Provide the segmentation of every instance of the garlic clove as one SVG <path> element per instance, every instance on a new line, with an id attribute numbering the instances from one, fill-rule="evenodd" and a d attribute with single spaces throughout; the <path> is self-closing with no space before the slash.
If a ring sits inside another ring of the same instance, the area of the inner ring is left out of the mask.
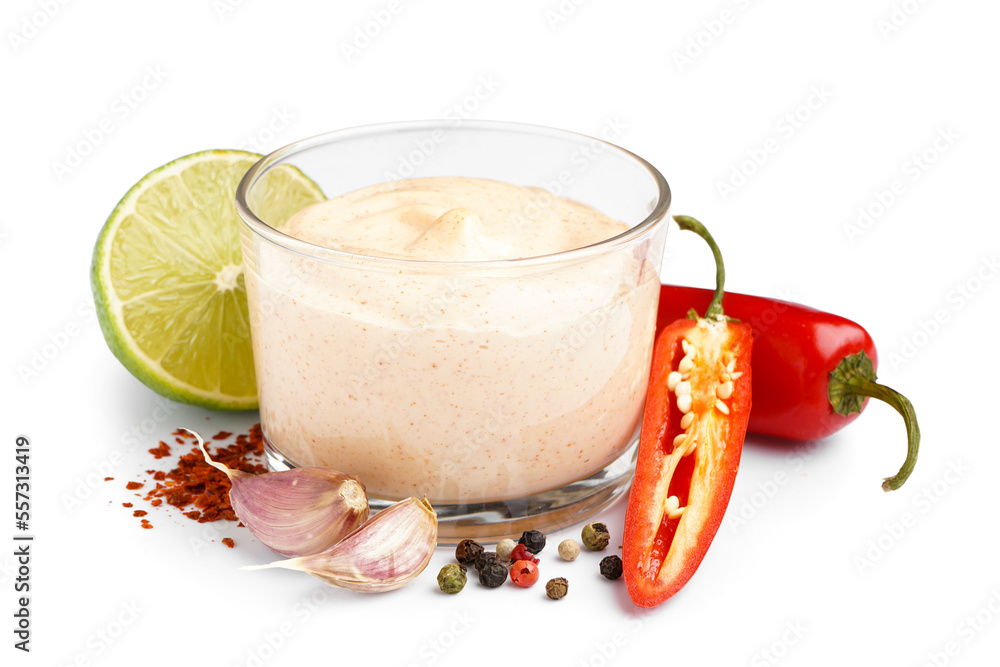
<path id="1" fill-rule="evenodd" d="M 204 441 L 196 432 L 188 431 L 195 436 L 207 462 L 227 475 L 232 483 L 230 503 L 238 518 L 262 543 L 283 556 L 293 557 L 322 552 L 340 541 L 368 519 L 369 511 L 365 487 L 357 478 L 337 471 L 318 468 L 300 468 L 257 475 L 233 469 L 212 460 L 205 447 Z"/>
<path id="2" fill-rule="evenodd" d="M 438 528 L 436 513 L 426 499 L 408 498 L 380 512 L 338 543 L 324 552 L 258 566 L 243 567 L 250 570 L 273 568 L 299 570 L 321 579 L 328 584 L 360 592 L 384 592 L 402 587 L 422 572 L 430 561 L 436 546 Z"/>

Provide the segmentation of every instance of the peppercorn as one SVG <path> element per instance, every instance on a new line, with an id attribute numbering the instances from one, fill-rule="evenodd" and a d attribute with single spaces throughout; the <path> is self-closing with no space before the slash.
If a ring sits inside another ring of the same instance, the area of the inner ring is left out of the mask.
<path id="1" fill-rule="evenodd" d="M 455 553 L 456 558 L 460 564 L 467 566 L 472 565 L 475 561 L 484 551 L 484 547 L 474 540 L 470 539 L 464 539 L 457 545 Z"/>
<path id="2" fill-rule="evenodd" d="M 531 561 L 521 560 L 515 562 L 510 569 L 510 575 L 512 582 L 521 587 L 529 587 L 535 584 L 539 578 L 539 571 L 537 565 Z"/>
<path id="3" fill-rule="evenodd" d="M 495 588 L 500 586 L 506 581 L 508 574 L 507 568 L 494 560 L 487 563 L 479 572 L 479 579 L 481 584 L 489 588 Z"/>
<path id="4" fill-rule="evenodd" d="M 437 577 L 438 585 L 443 592 L 449 594 L 456 594 L 462 591 L 467 581 L 467 571 L 466 567 L 461 565 L 452 563 L 442 567 Z"/>
<path id="5" fill-rule="evenodd" d="M 557 577 L 548 581 L 546 585 L 546 595 L 551 599 L 558 600 L 566 596 L 568 589 L 568 582 L 565 578 Z"/>
<path id="6" fill-rule="evenodd" d="M 610 540 L 610 536 L 606 524 L 600 522 L 596 522 L 585 525 L 581 534 L 583 545 L 593 551 L 600 551 L 607 547 Z"/>
<path id="7" fill-rule="evenodd" d="M 483 552 L 475 559 L 474 566 L 481 573 L 487 565 L 491 563 L 498 563 L 502 565 L 499 561 L 496 552 Z"/>
<path id="8" fill-rule="evenodd" d="M 528 550 L 526 546 L 522 544 L 517 544 L 510 554 L 510 560 L 514 561 L 525 560 L 536 564 L 540 561 Z"/>
<path id="9" fill-rule="evenodd" d="M 544 534 L 536 530 L 523 531 L 521 538 L 518 540 L 518 544 L 524 545 L 532 554 L 536 554 L 545 548 L 546 538 Z"/>
<path id="10" fill-rule="evenodd" d="M 510 558 L 512 550 L 518 545 L 510 538 L 501 540 L 497 545 L 496 551 L 499 562 L 506 563 L 512 559 Z"/>
<path id="11" fill-rule="evenodd" d="M 574 540 L 568 539 L 561 542 L 558 547 L 558 554 L 563 560 L 572 561 L 576 559 L 580 552 L 580 545 Z"/>
<path id="12" fill-rule="evenodd" d="M 623 573 L 623 563 L 620 557 L 616 555 L 611 555 L 602 559 L 600 563 L 600 571 L 603 576 L 610 580 L 618 579 Z"/>

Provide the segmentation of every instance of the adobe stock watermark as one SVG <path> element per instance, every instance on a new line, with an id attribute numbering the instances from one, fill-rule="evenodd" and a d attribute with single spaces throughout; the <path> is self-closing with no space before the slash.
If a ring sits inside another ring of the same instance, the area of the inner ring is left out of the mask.
<path id="1" fill-rule="evenodd" d="M 102 458 L 92 463 L 89 470 L 75 479 L 72 490 L 61 493 L 60 499 L 66 512 L 71 515 L 85 503 L 104 482 L 105 478 L 113 476 L 115 471 L 131 452 L 135 451 L 142 443 L 149 443 L 152 435 L 156 433 L 178 408 L 179 404 L 165 398 L 157 396 L 154 400 L 154 407 L 149 416 L 143 419 L 121 434 L 119 447 L 110 451 Z"/>
<path id="2" fill-rule="evenodd" d="M 946 294 L 944 304 L 938 306 L 926 317 L 919 318 L 911 332 L 904 335 L 899 346 L 884 356 L 884 361 L 888 362 L 894 371 L 909 363 L 918 356 L 919 352 L 928 346 L 941 331 L 955 319 L 956 315 L 964 309 L 986 289 L 991 281 L 1000 273 L 1000 263 L 997 259 L 997 253 L 981 257 L 978 265 L 973 271 L 954 285 Z"/>
<path id="3" fill-rule="evenodd" d="M 119 609 L 110 614 L 110 618 L 94 631 L 87 635 L 84 641 L 84 648 L 76 653 L 71 659 L 59 664 L 75 667 L 88 667 L 99 664 L 96 660 L 100 658 L 112 648 L 130 628 L 135 625 L 145 610 L 136 600 L 120 602 Z"/>
<path id="4" fill-rule="evenodd" d="M 461 612 L 453 612 L 452 616 L 445 626 L 432 637 L 423 642 L 417 650 L 417 656 L 418 660 L 408 663 L 408 667 L 428 667 L 435 664 L 466 635 L 478 620 L 467 609 Z"/>
<path id="5" fill-rule="evenodd" d="M 571 153 L 568 160 L 568 167 L 552 175 L 551 179 L 543 183 L 542 189 L 535 195 L 529 198 L 528 202 L 510 218 L 516 232 L 520 234 L 543 218 L 556 204 L 566 189 L 574 183 L 580 174 L 587 170 L 608 148 L 607 143 L 616 143 L 630 126 L 618 115 L 603 120 L 602 126 L 597 134 L 603 141 L 594 139 L 580 146 Z"/>
<path id="6" fill-rule="evenodd" d="M 553 5 L 545 10 L 544 16 L 551 31 L 555 31 L 574 16 L 579 8 L 587 4 L 590 0 L 559 0 L 558 4 Z"/>
<path id="7" fill-rule="evenodd" d="M 785 465 L 774 471 L 770 477 L 755 482 L 753 490 L 738 499 L 733 498 L 726 513 L 726 522 L 734 533 L 746 526 L 791 482 L 792 476 L 799 473 L 806 468 L 807 463 L 814 458 L 816 452 L 825 440 L 819 439 L 805 442 L 784 456 Z"/>
<path id="8" fill-rule="evenodd" d="M 985 631 L 1000 615 L 1000 587 L 995 587 L 989 590 L 989 596 L 981 606 L 963 618 L 955 627 L 952 637 L 941 645 L 939 649 L 926 652 L 926 659 L 920 667 L 945 667 L 961 654 L 963 648 L 970 644 Z"/>
<path id="9" fill-rule="evenodd" d="M 398 335 L 393 336 L 390 342 L 382 342 L 379 350 L 373 358 L 366 361 L 360 375 L 353 373 L 350 379 L 355 390 L 363 390 L 368 383 L 376 381 L 383 370 L 388 367 L 421 337 L 426 338 L 427 330 L 444 319 L 450 305 L 456 303 L 471 284 L 464 278 L 457 275 L 445 279 L 442 289 L 429 297 L 412 316 Z"/>
<path id="10" fill-rule="evenodd" d="M 590 652 L 571 664 L 577 667 L 606 667 L 614 662 L 619 655 L 621 650 L 631 642 L 647 625 L 647 617 L 650 613 L 647 609 L 627 614 L 619 629 L 595 641 L 591 640 L 586 641 Z"/>
<path id="11" fill-rule="evenodd" d="M 900 2 L 893 3 L 893 4 L 887 16 L 881 18 L 875 23 L 884 41 L 887 41 L 897 33 L 927 4 L 928 0 L 904 0 Z"/>
<path id="12" fill-rule="evenodd" d="M 492 73 L 479 76 L 469 93 L 463 96 L 447 107 L 439 117 L 448 122 L 449 129 L 457 128 L 479 111 L 482 105 L 495 94 L 502 84 Z M 413 140 L 413 149 L 399 156 L 396 171 L 387 171 L 383 174 L 384 180 L 388 182 L 412 177 L 422 165 L 426 163 L 436 151 L 440 145 L 446 142 L 449 133 L 444 128 L 431 131 L 425 136 Z"/>
<path id="13" fill-rule="evenodd" d="M 793 107 L 780 116 L 773 124 L 774 136 L 770 136 L 757 146 L 746 149 L 745 153 L 746 157 L 732 167 L 728 178 L 716 180 L 716 189 L 724 203 L 739 190 L 773 158 L 783 146 L 793 139 L 806 124 L 815 117 L 816 113 L 826 106 L 835 94 L 824 84 L 812 85 L 803 102 Z"/>
<path id="14" fill-rule="evenodd" d="M 413 4 L 412 0 L 388 0 L 384 6 L 370 11 L 363 23 L 356 25 L 350 39 L 341 41 L 339 45 L 340 51 L 345 60 L 349 64 L 377 40 L 409 5 Z"/>
<path id="15" fill-rule="evenodd" d="M 35 9 L 24 15 L 19 19 L 17 29 L 8 31 L 7 37 L 13 53 L 17 53 L 44 30 L 60 13 L 63 7 L 69 4 L 70 0 L 37 0 Z"/>
<path id="16" fill-rule="evenodd" d="M 96 310 L 91 300 L 87 299 L 77 305 L 74 311 L 74 315 L 60 327 L 46 335 L 44 342 L 29 351 L 26 359 L 17 365 L 16 370 L 23 386 L 27 387 L 53 364 L 87 328 L 90 324 L 96 321 Z"/>
<path id="17" fill-rule="evenodd" d="M 65 146 L 63 155 L 60 160 L 53 160 L 51 164 L 53 174 L 60 183 L 70 174 L 82 165 L 108 137 L 118 129 L 121 123 L 127 120 L 167 79 L 168 73 L 163 70 L 161 65 L 155 64 L 146 66 L 138 80 L 113 98 L 109 105 L 108 111 L 100 120 L 83 129 L 77 137 Z"/>
<path id="18" fill-rule="evenodd" d="M 912 154 L 901 164 L 898 176 L 892 179 L 884 189 L 880 188 L 874 190 L 868 202 L 858 207 L 855 221 L 844 224 L 844 231 L 849 242 L 853 244 L 881 219 L 885 216 L 892 207 L 909 191 L 907 186 L 917 183 L 938 160 L 953 147 L 960 136 L 951 125 L 938 127 L 933 140 L 922 149 Z"/>
<path id="19" fill-rule="evenodd" d="M 505 399 L 499 399 L 494 406 L 486 409 L 484 417 L 479 426 L 465 433 L 458 442 L 448 448 L 445 460 L 440 464 L 439 471 L 440 479 L 445 483 L 460 478 L 461 474 L 459 467 L 463 466 L 470 462 L 479 451 L 490 444 L 495 444 L 504 440 L 503 429 L 514 422 L 514 416 Z"/>
<path id="20" fill-rule="evenodd" d="M 239 149 L 259 153 L 267 153 L 276 137 L 286 130 L 296 118 L 295 114 L 284 105 L 273 107 L 267 120 L 257 129 L 246 135 L 243 141 L 236 147 Z"/>
<path id="21" fill-rule="evenodd" d="M 672 59 L 679 73 L 683 73 L 686 67 L 692 65 L 713 46 L 722 35 L 736 22 L 740 15 L 751 7 L 751 0 L 731 0 L 730 4 L 735 6 L 735 10 L 727 6 L 708 19 L 703 20 L 699 29 L 688 35 L 684 47 L 672 50 Z"/>
<path id="22" fill-rule="evenodd" d="M 230 15 L 245 4 L 245 0 L 213 0 L 212 4 L 212 8 L 215 13 L 217 18 L 221 21 L 226 19 Z"/>
<path id="23" fill-rule="evenodd" d="M 911 499 L 914 511 L 903 511 L 896 520 L 884 523 L 882 532 L 874 538 L 869 540 L 863 551 L 853 557 L 853 563 L 859 574 L 863 575 L 880 561 L 919 523 L 920 519 L 930 513 L 949 493 L 954 486 L 964 479 L 971 469 L 960 460 L 955 459 L 948 462 L 948 467 L 937 479 L 921 488 Z"/>
<path id="24" fill-rule="evenodd" d="M 316 588 L 313 592 L 299 599 L 289 611 L 288 618 L 260 635 L 246 651 L 241 661 L 232 664 L 248 667 L 260 667 L 275 657 L 282 648 L 295 636 L 296 632 L 309 622 L 329 599 L 330 595 L 325 588 Z"/>
<path id="25" fill-rule="evenodd" d="M 779 637 L 772 642 L 768 646 L 757 651 L 751 658 L 750 667 L 771 667 L 780 663 L 801 640 L 807 634 L 808 630 L 799 619 L 785 622 L 785 628 Z"/>

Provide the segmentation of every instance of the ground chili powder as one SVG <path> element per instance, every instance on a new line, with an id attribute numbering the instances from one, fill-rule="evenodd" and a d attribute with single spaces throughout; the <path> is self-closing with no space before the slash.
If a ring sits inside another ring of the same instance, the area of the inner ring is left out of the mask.
<path id="1" fill-rule="evenodd" d="M 175 467 L 170 470 L 146 470 L 156 485 L 144 495 L 137 494 L 156 508 L 164 502 L 182 510 L 185 517 L 200 523 L 222 520 L 239 521 L 229 502 L 230 481 L 225 474 L 206 463 L 193 435 L 179 428 L 172 434 L 177 444 L 191 444 L 191 451 L 180 456 Z M 269 472 L 263 462 L 263 441 L 260 424 L 250 427 L 248 434 L 239 434 L 233 443 L 227 446 L 206 447 L 214 460 L 232 469 L 258 474 Z M 148 450 L 157 460 L 171 455 L 171 447 L 161 440 L 158 446 Z M 232 437 L 233 433 L 221 431 L 210 439 L 219 442 Z M 127 490 L 136 490 L 144 487 L 146 483 L 133 481 L 126 484 Z M 235 545 L 232 538 L 224 538 L 222 543 L 231 548 Z M 141 528 L 153 528 L 147 519 L 142 519 Z M 133 515 L 139 517 L 146 515 L 145 511 L 137 510 Z M 122 504 L 131 508 L 131 503 Z"/>

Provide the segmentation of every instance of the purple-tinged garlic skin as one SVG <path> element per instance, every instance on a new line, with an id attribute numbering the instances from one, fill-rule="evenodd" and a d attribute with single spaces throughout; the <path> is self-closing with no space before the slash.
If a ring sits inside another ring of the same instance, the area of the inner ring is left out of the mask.
<path id="1" fill-rule="evenodd" d="M 430 561 L 436 546 L 438 529 L 436 513 L 426 499 L 408 498 L 380 512 L 338 543 L 323 552 L 245 569 L 283 568 L 303 571 L 324 581 L 330 585 L 365 593 L 390 591 L 402 587 L 422 572 Z"/>
<path id="2" fill-rule="evenodd" d="M 370 517 L 365 487 L 356 477 L 332 470 L 319 468 L 300 468 L 257 475 L 232 469 L 211 459 L 200 436 L 191 431 L 196 436 L 206 462 L 225 473 L 233 484 L 229 496 L 235 514 L 254 536 L 278 554 L 291 558 L 319 553 L 336 544 L 364 523 Z"/>

